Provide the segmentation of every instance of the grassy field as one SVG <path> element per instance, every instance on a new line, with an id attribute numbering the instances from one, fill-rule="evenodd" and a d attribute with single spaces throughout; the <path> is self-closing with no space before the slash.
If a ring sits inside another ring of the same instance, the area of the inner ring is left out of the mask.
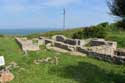
<path id="1" fill-rule="evenodd" d="M 28 52 L 30 53 L 26 56 L 25 56 L 16 42 L 14 38 L 6 37 L 4 38 L 0 38 L 0 55 L 2 55 L 4 56 L 6 61 L 6 65 L 13 61 L 17 63 L 20 67 L 15 69 L 12 69 L 13 74 L 14 72 L 15 79 L 11 82 L 9 83 L 125 83 L 125 65 L 117 65 L 109 63 L 103 61 L 99 61 L 95 59 L 87 57 L 78 57 L 72 56 L 68 54 L 55 52 L 50 50 L 48 50 L 43 47 L 42 46 L 41 51 L 35 52 Z M 47 56 L 51 57 L 58 56 L 59 58 L 59 63 L 58 65 L 52 64 L 41 64 L 37 65 L 33 63 L 33 60 L 40 58 L 49 57 Z"/>

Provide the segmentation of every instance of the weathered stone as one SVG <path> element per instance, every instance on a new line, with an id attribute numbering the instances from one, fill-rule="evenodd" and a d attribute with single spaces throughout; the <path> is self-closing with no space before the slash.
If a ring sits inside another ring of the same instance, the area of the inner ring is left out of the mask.
<path id="1" fill-rule="evenodd" d="M 125 64 L 125 56 L 114 56 L 115 61 L 114 62 L 118 64 Z"/>
<path id="2" fill-rule="evenodd" d="M 105 45 L 105 40 L 103 39 L 94 39 L 90 42 L 91 46 L 96 46 Z"/>
<path id="3" fill-rule="evenodd" d="M 65 41 L 66 37 L 62 35 L 56 35 L 51 38 L 56 41 L 63 42 Z"/>
<path id="4" fill-rule="evenodd" d="M 7 66 L 6 67 L 7 70 L 14 68 L 19 68 L 19 67 L 16 62 L 12 62 Z"/>
<path id="5" fill-rule="evenodd" d="M 54 40 L 50 39 L 45 39 L 45 45 L 49 43 L 53 44 L 54 42 Z"/>
<path id="6" fill-rule="evenodd" d="M 77 42 L 77 40 L 71 39 L 67 39 L 63 42 L 66 44 L 73 45 L 78 45 Z"/>
<path id="7" fill-rule="evenodd" d="M 112 49 L 115 49 L 116 51 L 117 46 L 117 42 L 110 41 L 106 41 L 103 39 L 95 39 L 90 42 L 91 46 L 100 46 L 104 45 L 112 47 Z"/>
<path id="8" fill-rule="evenodd" d="M 27 40 L 27 38 L 16 38 L 17 42 L 21 45 L 23 51 L 36 51 L 40 50 L 39 45 L 37 44 L 33 44 L 33 41 L 31 40 Z"/>
<path id="9" fill-rule="evenodd" d="M 69 51 L 75 51 L 76 47 L 72 45 L 65 44 L 60 42 L 55 42 L 54 45 L 55 46 Z"/>
<path id="10" fill-rule="evenodd" d="M 116 55 L 121 56 L 125 56 L 125 49 L 120 49 L 120 48 L 116 50 L 115 53 Z"/>
<path id="11" fill-rule="evenodd" d="M 64 37 L 66 36 L 60 35 L 56 35 L 52 37 L 52 39 L 58 42 L 60 42 L 71 45 L 81 46 L 85 45 L 85 41 L 78 39 L 71 39 Z"/>
<path id="12" fill-rule="evenodd" d="M 39 64 L 43 63 L 56 64 L 57 65 L 59 61 L 59 58 L 56 56 L 52 57 L 47 57 L 42 59 L 38 59 L 33 61 L 34 64 Z"/>
<path id="13" fill-rule="evenodd" d="M 0 71 L 0 82 L 3 83 L 7 83 L 13 80 L 14 79 L 14 75 L 8 70 L 4 70 L 4 69 Z"/>

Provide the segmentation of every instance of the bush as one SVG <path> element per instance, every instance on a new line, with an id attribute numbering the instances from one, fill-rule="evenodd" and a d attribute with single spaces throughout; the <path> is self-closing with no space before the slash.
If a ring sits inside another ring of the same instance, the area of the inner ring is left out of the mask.
<path id="1" fill-rule="evenodd" d="M 94 26 L 90 28 L 85 28 L 84 31 L 84 38 L 105 38 L 107 34 L 106 29 L 106 28 L 101 25 L 97 25 L 99 26 Z"/>
<path id="2" fill-rule="evenodd" d="M 73 34 L 72 38 L 75 39 L 83 39 L 84 38 L 83 33 L 83 31 L 78 31 L 80 32 L 75 32 L 77 33 Z"/>
<path id="3" fill-rule="evenodd" d="M 108 23 L 102 23 L 96 26 L 87 27 L 82 30 L 84 31 L 81 31 L 74 33 L 72 38 L 78 39 L 87 38 L 105 38 L 107 35 L 108 28 L 106 27 L 109 27 Z"/>
<path id="4" fill-rule="evenodd" d="M 117 27 L 122 30 L 125 30 L 125 22 L 123 21 L 118 21 L 116 24 Z"/>

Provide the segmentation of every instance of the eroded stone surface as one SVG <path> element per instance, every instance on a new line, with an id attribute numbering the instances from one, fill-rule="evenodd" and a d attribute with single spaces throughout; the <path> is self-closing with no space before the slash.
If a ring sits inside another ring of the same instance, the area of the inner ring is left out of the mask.
<path id="1" fill-rule="evenodd" d="M 2 83 L 6 83 L 12 81 L 14 79 L 14 75 L 8 70 L 4 70 L 4 69 L 0 71 L 0 82 Z"/>

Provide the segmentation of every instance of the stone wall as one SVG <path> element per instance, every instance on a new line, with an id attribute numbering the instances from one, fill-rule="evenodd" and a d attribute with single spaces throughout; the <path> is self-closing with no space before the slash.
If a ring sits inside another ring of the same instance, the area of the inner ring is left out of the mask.
<path id="1" fill-rule="evenodd" d="M 121 50 L 117 49 L 117 42 L 109 41 L 107 41 L 103 39 L 90 39 L 86 40 L 74 39 L 70 39 L 65 37 L 61 35 L 56 35 L 55 37 L 54 35 L 52 39 L 55 41 L 50 40 L 45 42 L 49 43 L 47 42 L 51 43 L 54 42 L 54 46 L 70 51 L 75 51 L 83 53 L 89 55 L 87 56 L 91 56 L 97 58 L 97 59 L 106 61 L 115 63 L 120 64 L 125 64 L 125 49 L 124 51 L 120 49 Z M 87 40 L 87 43 L 90 43 L 90 47 L 82 47 L 85 46 L 86 42 Z"/>
<path id="2" fill-rule="evenodd" d="M 91 39 L 90 45 L 92 46 L 96 46 L 105 45 L 105 40 L 103 39 L 93 39 L 92 41 Z"/>
<path id="3" fill-rule="evenodd" d="M 109 55 L 114 56 L 115 55 L 115 51 L 112 47 L 105 45 L 101 45 L 103 46 L 97 46 L 89 47 L 88 50 L 92 52 L 95 52 L 101 54 Z"/>
<path id="4" fill-rule="evenodd" d="M 60 48 L 70 51 L 75 51 L 75 47 L 71 45 L 65 44 L 61 42 L 55 42 L 54 45 L 55 46 L 59 48 Z"/>
<path id="5" fill-rule="evenodd" d="M 97 59 L 106 61 L 118 64 L 125 64 L 125 56 L 121 55 L 123 56 L 114 55 L 110 55 L 112 54 L 105 52 L 106 53 L 102 53 L 98 51 L 93 51 L 88 48 L 77 47 L 77 51 L 88 55 L 89 56 L 97 58 Z M 108 49 L 107 48 L 107 50 L 108 50 Z"/>
<path id="6" fill-rule="evenodd" d="M 51 38 L 54 40 L 60 42 L 64 42 L 66 38 L 65 36 L 61 35 L 56 35 Z"/>
<path id="7" fill-rule="evenodd" d="M 21 47 L 23 51 L 36 51 L 40 50 L 39 45 L 37 44 L 33 44 L 32 40 L 28 40 L 27 38 L 16 38 L 16 40 Z"/>
<path id="8" fill-rule="evenodd" d="M 49 43 L 53 44 L 54 42 L 54 40 L 50 39 L 45 39 L 44 42 L 45 40 L 45 45 Z"/>
<path id="9" fill-rule="evenodd" d="M 92 46 L 99 46 L 106 45 L 111 47 L 116 50 L 117 48 L 117 42 L 110 41 L 106 41 L 103 39 L 95 39 L 91 41 L 90 44 Z"/>
<path id="10" fill-rule="evenodd" d="M 84 45 L 84 41 L 79 39 L 74 39 L 66 38 L 65 36 L 61 35 L 56 35 L 52 37 L 53 40 L 67 44 L 71 45 L 75 45 L 80 46 Z"/>
<path id="11" fill-rule="evenodd" d="M 122 49 L 118 48 L 115 52 L 116 55 L 121 56 L 125 56 L 125 49 Z"/>
<path id="12" fill-rule="evenodd" d="M 71 39 L 67 39 L 63 42 L 66 44 L 73 45 L 78 45 L 78 44 L 77 40 Z"/>
<path id="13" fill-rule="evenodd" d="M 86 54 L 88 54 L 88 50 L 86 48 L 80 47 L 76 47 L 76 51 Z"/>

